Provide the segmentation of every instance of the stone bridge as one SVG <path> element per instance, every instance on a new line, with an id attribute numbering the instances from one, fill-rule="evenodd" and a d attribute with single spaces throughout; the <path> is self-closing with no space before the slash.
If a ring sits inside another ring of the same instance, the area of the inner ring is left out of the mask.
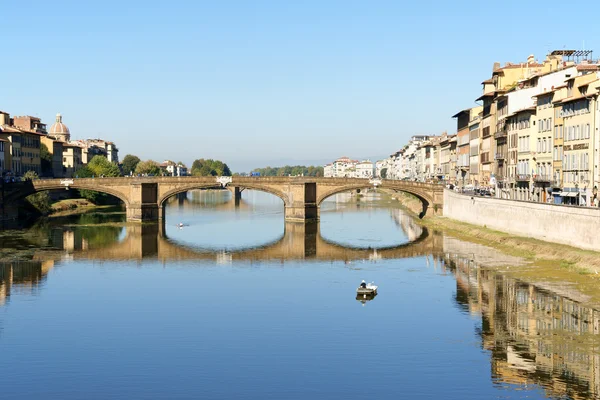
<path id="1" fill-rule="evenodd" d="M 303 221 L 318 220 L 320 204 L 327 198 L 337 193 L 376 187 L 409 193 L 419 198 L 423 205 L 423 210 L 420 217 L 432 214 L 441 214 L 443 207 L 443 185 L 405 181 L 391 180 L 347 178 L 283 177 L 214 177 L 136 177 L 102 178 L 40 179 L 19 183 L 7 184 L 2 193 L 2 208 L 15 204 L 21 199 L 36 192 L 48 190 L 84 189 L 107 193 L 120 199 L 127 209 L 127 221 L 156 221 L 163 220 L 165 201 L 176 194 L 191 190 L 227 187 L 234 191 L 236 199 L 244 189 L 249 189 L 267 192 L 279 197 L 284 203 L 286 221 Z"/>
<path id="2" fill-rule="evenodd" d="M 278 240 L 255 247 L 232 250 L 218 250 L 179 244 L 166 237 L 164 223 L 144 224 L 128 224 L 125 237 L 121 242 L 95 248 L 88 248 L 82 243 L 69 251 L 69 258 L 103 261 L 154 259 L 164 262 L 175 260 L 202 260 L 226 263 L 233 261 L 246 261 L 250 262 L 267 261 L 308 260 L 344 261 L 410 258 L 431 255 L 441 254 L 443 237 L 439 234 L 431 234 L 424 227 L 418 238 L 405 244 L 383 248 L 361 248 L 344 246 L 327 240 L 320 235 L 320 223 L 307 223 L 285 222 L 284 233 Z"/>

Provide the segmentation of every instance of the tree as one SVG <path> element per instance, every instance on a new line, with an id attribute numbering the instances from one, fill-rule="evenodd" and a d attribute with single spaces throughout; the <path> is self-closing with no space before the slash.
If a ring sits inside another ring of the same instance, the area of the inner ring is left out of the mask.
<path id="1" fill-rule="evenodd" d="M 323 167 L 317 166 L 291 166 L 287 165 L 283 167 L 272 167 L 268 166 L 264 168 L 255 168 L 250 172 L 258 172 L 262 176 L 302 176 L 322 177 L 324 174 Z"/>
<path id="2" fill-rule="evenodd" d="M 89 162 L 86 167 L 95 177 L 116 177 L 121 175 L 120 169 L 116 163 L 112 163 L 105 157 L 101 155 L 95 155 Z"/>
<path id="3" fill-rule="evenodd" d="M 52 159 L 53 157 L 44 143 L 40 143 L 40 147 L 41 169 L 41 176 L 53 176 Z"/>
<path id="4" fill-rule="evenodd" d="M 160 175 L 161 171 L 159 164 L 155 161 L 151 160 L 148 160 L 144 161 L 140 161 L 137 165 L 135 169 L 135 173 L 137 174 L 148 175 Z"/>
<path id="5" fill-rule="evenodd" d="M 193 162 L 191 172 L 192 176 L 231 176 L 231 172 L 229 168 L 226 164 L 219 160 L 205 159 L 198 159 Z"/>
<path id="6" fill-rule="evenodd" d="M 124 175 L 129 175 L 133 172 L 134 172 L 138 164 L 141 160 L 137 156 L 129 154 L 128 154 L 123 158 L 122 165 L 122 170 Z"/>
<path id="7" fill-rule="evenodd" d="M 387 168 L 382 168 L 380 172 L 380 174 L 381 178 L 386 179 L 387 177 Z"/>

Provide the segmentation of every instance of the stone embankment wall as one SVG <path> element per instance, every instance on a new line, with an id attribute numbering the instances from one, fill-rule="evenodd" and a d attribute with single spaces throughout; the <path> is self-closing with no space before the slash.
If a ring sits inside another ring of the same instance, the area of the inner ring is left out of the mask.
<path id="1" fill-rule="evenodd" d="M 564 244 L 584 249 L 600 251 L 600 208 L 593 208 L 575 207 L 535 203 L 464 195 L 445 189 L 444 194 L 444 202 L 443 213 L 445 217 L 521 236 L 529 237 L 546 241 Z"/>

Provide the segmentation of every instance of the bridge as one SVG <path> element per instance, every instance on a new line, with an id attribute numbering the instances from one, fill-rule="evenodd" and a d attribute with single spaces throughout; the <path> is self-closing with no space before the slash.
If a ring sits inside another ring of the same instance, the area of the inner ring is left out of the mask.
<path id="1" fill-rule="evenodd" d="M 243 190 L 249 189 L 267 192 L 279 197 L 284 203 L 286 221 L 310 221 L 319 219 L 321 203 L 327 198 L 338 193 L 369 188 L 383 188 L 399 192 L 409 193 L 419 198 L 423 206 L 420 217 L 441 213 L 443 209 L 443 185 L 406 181 L 375 179 L 296 177 L 136 177 L 102 178 L 44 179 L 2 185 L 2 209 L 9 207 L 33 193 L 50 190 L 81 189 L 91 190 L 109 194 L 120 199 L 126 207 L 127 220 L 146 222 L 163 220 L 165 201 L 174 195 L 196 189 L 228 188 L 234 192 L 235 198 L 239 199 Z"/>

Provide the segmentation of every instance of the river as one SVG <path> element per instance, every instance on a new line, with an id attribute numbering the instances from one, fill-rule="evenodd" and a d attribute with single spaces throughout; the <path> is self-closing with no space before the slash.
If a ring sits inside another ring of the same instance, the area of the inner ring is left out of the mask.
<path id="1" fill-rule="evenodd" d="M 467 243 L 422 228 L 385 193 L 339 194 L 323 203 L 320 224 L 285 224 L 282 201 L 271 195 L 247 190 L 237 204 L 228 191 L 193 191 L 169 201 L 164 225 L 125 224 L 122 210 L 43 220 L 28 230 L 3 232 L 0 242 L 0 371 L 3 399 L 189 399 L 363 399 L 367 398 L 448 399 L 591 399 L 600 397 L 600 313 L 571 299 L 484 267 L 495 262 L 518 265 L 519 260 L 508 258 L 484 246 Z M 355 295 L 362 279 L 379 285 L 379 294 L 371 300 Z"/>

